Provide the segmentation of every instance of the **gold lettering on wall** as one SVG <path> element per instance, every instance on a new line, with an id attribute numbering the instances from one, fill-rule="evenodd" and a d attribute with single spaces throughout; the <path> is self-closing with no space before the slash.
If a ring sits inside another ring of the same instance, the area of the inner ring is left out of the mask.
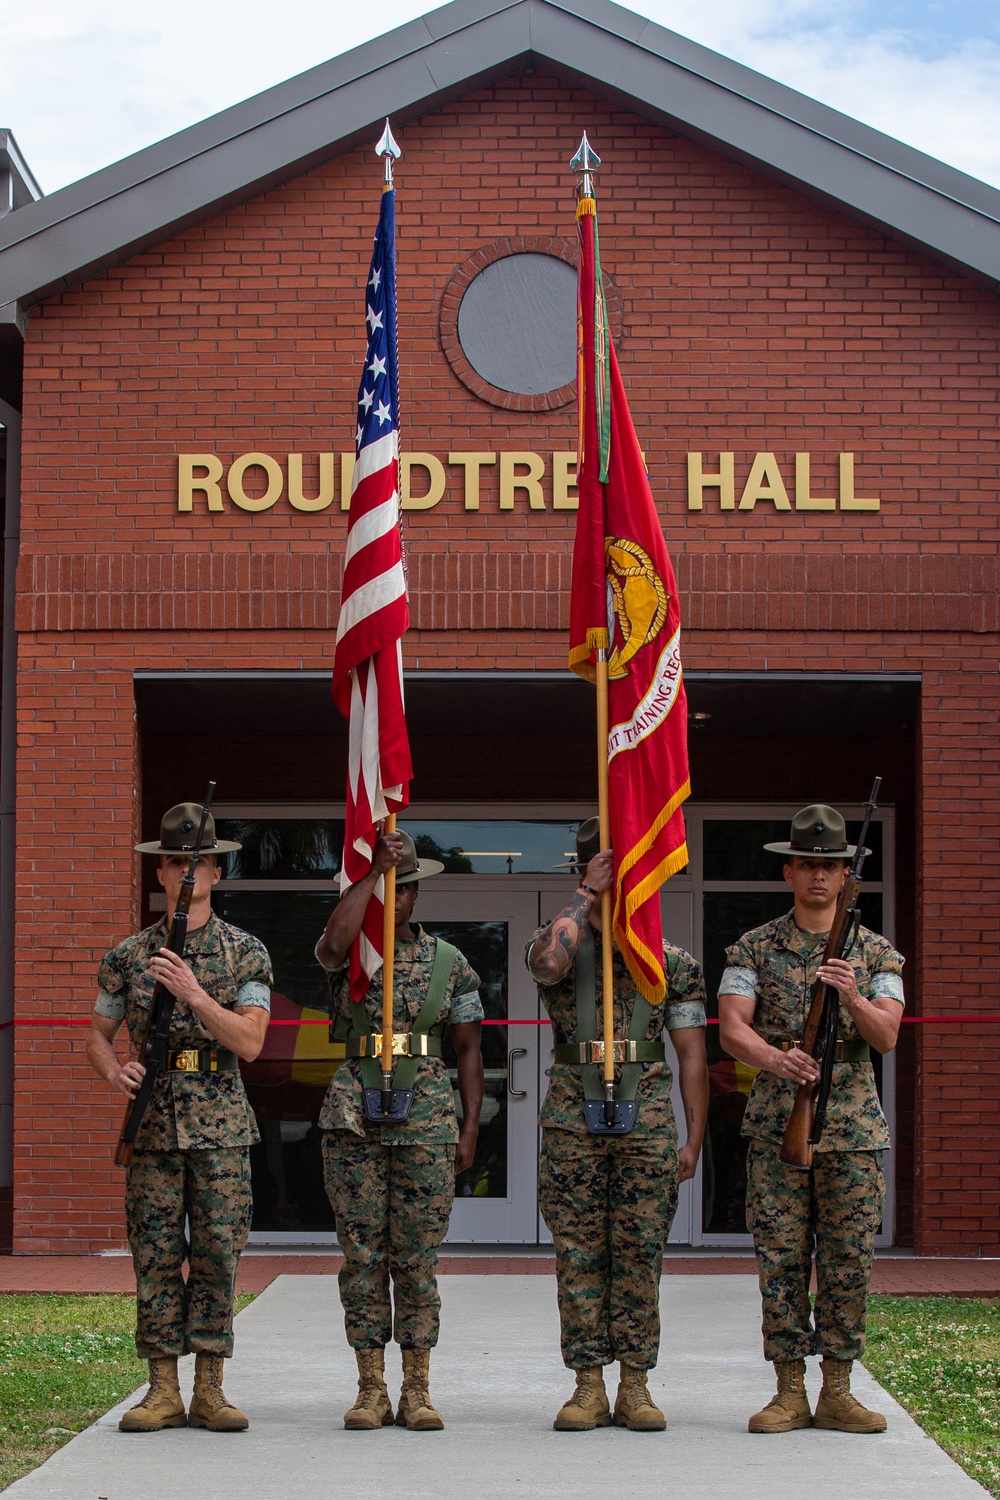
<path id="1" fill-rule="evenodd" d="M 412 511 L 430 510 L 437 505 L 444 495 L 446 487 L 446 475 L 444 466 L 440 459 L 429 453 L 401 454 L 400 461 L 400 495 L 402 509 Z M 411 492 L 414 468 L 425 470 L 428 481 L 422 493 L 415 495 Z"/>
<path id="2" fill-rule="evenodd" d="M 288 492 L 289 502 L 294 509 L 305 512 L 317 512 L 326 509 L 331 503 L 334 497 L 334 465 L 335 455 L 331 453 L 322 453 L 318 456 L 319 478 L 319 494 L 314 497 L 306 497 L 303 492 L 303 458 L 302 454 L 290 453 L 287 458 L 288 476 Z"/>
<path id="3" fill-rule="evenodd" d="M 452 451 L 445 460 L 430 452 L 405 453 L 400 457 L 400 496 L 403 511 L 431 511 L 449 496 L 452 507 L 460 501 L 466 512 L 570 512 L 578 510 L 577 453 L 568 450 L 542 454 L 526 451 Z M 177 456 L 177 512 L 222 513 L 229 503 L 248 513 L 265 512 L 285 496 L 292 510 L 308 514 L 324 512 L 339 502 L 341 511 L 349 510 L 355 460 L 353 452 L 285 455 L 284 464 L 274 455 L 256 451 L 237 456 L 227 468 L 215 453 L 186 453 Z M 880 498 L 856 494 L 855 455 L 848 452 L 837 454 L 837 495 L 813 494 L 812 454 L 802 451 L 780 459 L 772 451 L 743 455 L 737 474 L 737 455 L 729 450 L 714 455 L 693 451 L 686 453 L 687 511 L 712 509 L 782 515 L 793 512 L 878 512 Z M 678 454 L 668 459 L 666 498 L 669 508 L 676 508 Z M 662 476 L 653 485 L 659 498 L 665 490 Z M 737 503 L 737 478 L 743 479 Z"/>
<path id="4" fill-rule="evenodd" d="M 855 495 L 854 488 L 854 454 L 845 452 L 839 455 L 840 509 L 846 511 L 879 511 L 880 502 L 877 497 L 862 498 Z"/>
<path id="5" fill-rule="evenodd" d="M 499 507 L 501 511 L 514 510 L 514 496 L 517 491 L 524 491 L 527 495 L 529 508 L 533 510 L 545 510 L 545 503 L 540 481 L 545 471 L 544 461 L 539 455 L 529 452 L 500 452 L 500 488 Z M 517 468 L 527 468 L 528 472 L 525 476 L 516 474 Z"/>
<path id="6" fill-rule="evenodd" d="M 189 512 L 193 510 L 193 499 L 196 492 L 205 494 L 208 511 L 223 511 L 224 507 L 219 482 L 223 474 L 223 464 L 214 454 L 178 454 L 178 512 Z M 206 469 L 206 474 L 199 476 L 195 475 L 195 469 Z"/>
<path id="7" fill-rule="evenodd" d="M 274 505 L 282 493 L 284 485 L 282 470 L 274 458 L 264 453 L 253 452 L 242 456 L 234 461 L 226 475 L 226 484 L 229 495 L 234 504 L 247 511 L 255 513 L 264 511 Z M 243 482 L 248 469 L 260 467 L 267 477 L 267 486 L 262 496 L 247 496 Z"/>
<path id="8" fill-rule="evenodd" d="M 464 468 L 464 507 L 466 511 L 475 511 L 480 509 L 480 481 L 481 471 L 484 466 L 490 466 L 497 463 L 497 454 L 488 452 L 451 452 L 448 457 L 449 464 Z"/>
<path id="9" fill-rule="evenodd" d="M 688 510 L 699 510 L 703 509 L 703 493 L 706 488 L 715 487 L 719 488 L 719 502 L 721 510 L 733 510 L 735 506 L 735 455 L 730 452 L 719 453 L 719 472 L 705 473 L 702 467 L 702 453 L 689 451 L 687 458 L 688 490 Z"/>
<path id="10" fill-rule="evenodd" d="M 558 511 L 570 510 L 574 511 L 578 509 L 578 495 L 576 487 L 577 454 L 568 452 L 553 452 L 552 457 L 552 509 Z"/>
<path id="11" fill-rule="evenodd" d="M 776 510 L 787 511 L 792 508 L 774 454 L 765 452 L 756 454 L 739 503 L 739 510 L 753 510 L 759 500 L 771 500 Z"/>

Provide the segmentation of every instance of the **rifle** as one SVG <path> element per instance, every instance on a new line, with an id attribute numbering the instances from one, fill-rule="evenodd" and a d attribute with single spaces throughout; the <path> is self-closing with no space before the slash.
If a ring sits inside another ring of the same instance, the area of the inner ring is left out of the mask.
<path id="1" fill-rule="evenodd" d="M 840 997 L 837 990 L 817 979 L 812 986 L 810 1003 L 800 1048 L 820 1063 L 820 1079 L 799 1086 L 785 1130 L 779 1155 L 782 1163 L 806 1170 L 812 1166 L 813 1149 L 821 1139 L 836 1057 Z M 881 785 L 881 777 L 876 777 L 853 860 L 840 894 L 822 962 L 842 958 L 849 949 L 860 925 L 859 901 L 861 885 L 861 871 L 866 854 L 865 841 Z"/>
<path id="2" fill-rule="evenodd" d="M 137 1051 L 138 1059 L 145 1066 L 145 1074 L 135 1096 L 128 1104 L 113 1158 L 115 1165 L 127 1166 L 131 1159 L 136 1138 L 146 1112 L 156 1082 L 166 1064 L 167 1045 L 176 998 L 162 983 L 157 982 L 152 995 L 149 1014 Z M 172 953 L 182 957 L 186 940 L 189 909 L 195 885 L 195 872 L 200 856 L 209 809 L 216 783 L 211 781 L 203 804 L 201 820 L 186 872 L 183 878 L 165 946 Z"/>

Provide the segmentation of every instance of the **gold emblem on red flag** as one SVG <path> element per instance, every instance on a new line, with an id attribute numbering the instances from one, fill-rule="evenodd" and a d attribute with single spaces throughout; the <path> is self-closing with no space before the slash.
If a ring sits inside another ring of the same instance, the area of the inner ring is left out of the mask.
<path id="1" fill-rule="evenodd" d="M 605 541 L 605 557 L 608 581 L 622 642 L 614 645 L 608 667 L 609 679 L 619 679 L 628 675 L 627 664 L 641 648 L 654 639 L 666 621 L 670 597 L 649 556 L 642 547 L 630 539 L 609 537 Z"/>

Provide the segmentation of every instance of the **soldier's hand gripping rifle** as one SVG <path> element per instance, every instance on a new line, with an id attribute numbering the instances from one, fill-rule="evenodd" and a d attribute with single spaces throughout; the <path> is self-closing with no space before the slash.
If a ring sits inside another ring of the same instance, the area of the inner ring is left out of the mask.
<path id="1" fill-rule="evenodd" d="M 114 1155 L 114 1164 L 125 1167 L 131 1159 L 135 1141 L 157 1080 L 166 1065 L 167 1045 L 176 998 L 162 983 L 156 982 L 151 1000 L 149 1016 L 138 1047 L 138 1061 L 144 1065 L 145 1074 L 135 1096 L 128 1105 Z M 165 946 L 172 953 L 182 957 L 186 940 L 189 910 L 195 886 L 195 874 L 201 852 L 210 805 L 216 784 L 211 781 L 204 801 L 201 819 L 187 869 L 182 881 Z"/>
<path id="2" fill-rule="evenodd" d="M 835 988 L 818 979 L 812 985 L 810 1004 L 800 1047 L 820 1064 L 819 1080 L 800 1085 L 785 1130 L 779 1155 L 781 1162 L 806 1170 L 811 1167 L 814 1147 L 821 1140 L 837 1048 L 840 996 Z M 881 777 L 876 777 L 853 860 L 840 894 L 822 962 L 843 958 L 853 941 L 860 923 L 859 903 L 862 867 L 866 855 L 865 840 L 881 786 Z"/>

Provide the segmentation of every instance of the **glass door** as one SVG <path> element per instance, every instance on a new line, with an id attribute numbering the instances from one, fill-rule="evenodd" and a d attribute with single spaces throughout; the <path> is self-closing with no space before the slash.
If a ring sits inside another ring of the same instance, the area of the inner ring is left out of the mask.
<path id="1" fill-rule="evenodd" d="M 448 1241 L 460 1243 L 521 1243 L 535 1240 L 537 1177 L 537 1092 L 539 1029 L 536 1023 L 535 990 L 523 961 L 524 948 L 537 924 L 537 892 L 517 887 L 517 879 L 471 880 L 443 875 L 421 887 L 415 916 L 430 932 L 458 946 L 480 977 L 480 992 L 487 1018 L 482 1028 L 485 1092 L 476 1156 L 472 1168 L 458 1178 Z M 446 1044 L 445 1059 L 454 1068 L 454 1055 Z M 461 1101 L 455 1088 L 456 1111 L 461 1115 Z"/>

